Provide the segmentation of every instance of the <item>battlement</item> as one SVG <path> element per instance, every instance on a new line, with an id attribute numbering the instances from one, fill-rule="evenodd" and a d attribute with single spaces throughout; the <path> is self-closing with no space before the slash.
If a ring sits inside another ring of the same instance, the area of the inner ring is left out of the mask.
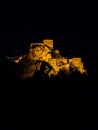
<path id="1" fill-rule="evenodd" d="M 30 48 L 33 48 L 35 46 L 46 46 L 51 49 L 53 49 L 53 40 L 44 39 L 42 43 L 32 43 L 30 44 Z"/>
<path id="2" fill-rule="evenodd" d="M 44 39 L 43 42 L 46 46 L 52 49 L 53 49 L 53 40 L 50 40 Z"/>
<path id="3" fill-rule="evenodd" d="M 45 44 L 41 43 L 31 43 L 30 46 L 31 49 L 33 46 L 43 46 Z"/>

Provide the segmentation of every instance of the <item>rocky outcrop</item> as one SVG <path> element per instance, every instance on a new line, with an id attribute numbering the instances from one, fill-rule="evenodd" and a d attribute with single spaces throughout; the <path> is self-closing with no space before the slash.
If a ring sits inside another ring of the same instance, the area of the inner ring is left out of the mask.
<path id="1" fill-rule="evenodd" d="M 66 74 L 69 75 L 73 72 L 77 71 L 78 72 L 81 74 L 87 74 L 87 71 L 86 71 L 82 62 L 82 59 L 80 57 L 76 58 L 69 59 L 62 56 L 61 55 L 59 51 L 60 50 L 54 50 L 53 47 L 53 40 L 43 40 L 43 43 L 31 43 L 29 49 L 29 53 L 23 56 L 21 56 L 17 59 L 13 60 L 18 64 L 18 68 L 17 72 L 18 76 L 22 79 L 32 78 L 37 74 L 39 73 L 40 76 L 46 76 L 50 78 L 53 76 L 58 76 L 60 71 L 64 70 Z"/>

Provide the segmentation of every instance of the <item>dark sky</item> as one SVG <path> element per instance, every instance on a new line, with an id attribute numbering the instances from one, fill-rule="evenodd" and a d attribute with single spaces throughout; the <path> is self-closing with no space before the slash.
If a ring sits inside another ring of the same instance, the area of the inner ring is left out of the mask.
<path id="1" fill-rule="evenodd" d="M 27 3 L 23 2 L 20 6 L 20 3 L 15 3 L 15 0 L 14 3 L 4 3 L 4 5 L 0 7 L 0 56 L 4 51 L 4 53 L 9 54 L 15 51 L 15 50 L 19 50 L 24 51 L 29 46 L 30 42 L 41 42 L 45 37 L 45 39 L 49 38 L 54 40 L 54 46 L 59 49 L 64 53 L 68 50 L 78 51 L 79 52 L 83 51 L 85 53 L 83 54 L 92 53 L 90 54 L 95 53 L 94 54 L 98 52 L 98 46 L 97 48 L 98 40 L 98 26 L 97 13 L 96 15 L 94 11 L 93 13 L 92 11 L 88 13 L 84 11 L 84 7 L 80 8 L 80 6 L 79 5 L 77 9 L 74 5 L 70 6 L 72 5 L 67 6 L 65 3 L 61 5 L 56 3 L 54 4 L 47 1 L 46 0 L 46 5 L 43 5 L 38 2 L 36 5 L 31 3 L 31 7 L 30 4 L 28 7 Z M 27 124 L 31 127 L 31 121 L 32 121 L 31 117 L 32 113 L 5 113 L 5 112 L 1 114 L 2 124 L 6 122 L 6 124 L 5 128 L 12 128 L 12 130 L 16 124 L 17 126 L 17 121 L 16 121 L 18 118 L 18 124 L 22 126 L 25 123 L 24 127 L 28 128 Z M 83 111 L 83 115 L 81 114 L 84 121 L 85 114 L 84 113 L 86 113 L 86 117 L 90 117 L 91 111 L 95 112 L 94 108 L 95 109 L 93 101 L 90 100 L 90 95 L 89 97 L 89 101 L 82 96 L 83 100 L 84 102 L 80 104 L 82 107 L 81 106 L 81 111 Z M 78 120 L 78 113 L 73 112 L 71 116 L 71 118 L 73 114 L 73 116 L 72 122 L 76 121 L 75 124 Z M 70 116 L 66 114 L 67 123 L 69 120 L 69 126 L 70 124 Z M 76 115 L 77 120 L 74 119 L 74 115 L 75 117 Z M 85 122 L 87 122 L 87 118 L 85 118 Z M 85 111 L 85 105 L 87 110 L 87 111 Z M 92 114 L 92 119 L 94 119 L 94 117 Z M 13 126 L 11 126 L 11 121 L 13 124 Z M 82 104 L 85 102 L 86 105 Z M 89 113 L 88 108 L 90 108 Z M 92 9 L 92 6 L 89 7 Z M 83 124 L 80 125 L 83 127 Z M 87 4 L 86 9 L 88 6 Z M 27 120 L 28 122 L 26 125 Z"/>
<path id="2" fill-rule="evenodd" d="M 0 46 L 0 51 L 8 51 L 12 52 L 15 50 L 23 50 L 29 46 L 30 42 L 41 42 L 43 38 L 48 39 L 53 39 L 54 41 L 54 46 L 62 51 L 70 50 L 77 51 L 83 50 L 84 51 L 91 51 L 95 52 L 98 48 L 97 47 L 98 40 L 97 37 L 98 31 L 97 17 L 94 15 L 88 15 L 87 13 L 81 14 L 78 10 L 74 11 L 73 8 L 66 8 L 65 4 L 62 8 L 58 6 L 50 4 L 51 5 L 47 4 L 47 6 L 40 6 L 40 3 L 35 5 L 30 6 L 16 5 L 18 4 L 11 6 L 12 7 L 6 5 L 5 7 L 1 9 L 0 33 L 0 42 L 1 48 Z"/>

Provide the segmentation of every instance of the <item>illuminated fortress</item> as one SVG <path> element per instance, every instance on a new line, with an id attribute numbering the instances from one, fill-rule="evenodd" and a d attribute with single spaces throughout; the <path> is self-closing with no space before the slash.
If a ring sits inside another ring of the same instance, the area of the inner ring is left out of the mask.
<path id="1" fill-rule="evenodd" d="M 85 69 L 81 60 L 83 59 L 79 58 L 76 58 L 68 59 L 64 57 L 62 57 L 59 51 L 60 50 L 54 50 L 53 47 L 53 40 L 43 40 L 43 42 L 41 43 L 31 43 L 30 45 L 28 54 L 27 54 L 23 56 L 21 56 L 17 59 L 14 61 L 19 65 L 19 69 L 18 72 L 19 76 L 23 79 L 25 79 L 33 77 L 36 72 L 40 71 L 43 65 L 43 63 L 46 63 L 44 67 L 43 72 L 45 75 L 46 73 L 48 77 L 60 75 L 59 74 L 60 71 L 65 71 L 65 73 L 69 75 L 71 73 L 71 69 L 73 72 L 76 71 L 82 74 L 85 73 L 86 75 L 87 71 Z"/>

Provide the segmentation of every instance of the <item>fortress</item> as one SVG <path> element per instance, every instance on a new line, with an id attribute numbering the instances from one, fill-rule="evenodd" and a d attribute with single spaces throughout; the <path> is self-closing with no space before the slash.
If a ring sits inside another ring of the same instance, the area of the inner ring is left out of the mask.
<path id="1" fill-rule="evenodd" d="M 59 72 L 63 70 L 66 74 L 70 74 L 72 72 L 69 70 L 76 71 L 77 71 L 82 74 L 84 73 L 86 74 L 87 72 L 84 67 L 80 57 L 76 58 L 75 57 L 71 59 L 68 59 L 62 56 L 61 55 L 59 50 L 54 50 L 53 45 L 53 40 L 46 40 L 48 39 L 42 41 L 44 42 L 41 43 L 31 43 L 30 45 L 28 54 L 24 55 L 25 56 L 20 56 L 19 58 L 14 61 L 21 66 L 20 70 L 18 70 L 22 72 L 19 74 L 23 76 L 20 76 L 24 79 L 28 78 L 29 77 L 33 77 L 36 71 L 40 71 L 41 68 L 44 61 L 47 65 L 44 68 L 43 73 L 47 74 L 48 77 L 55 76 L 59 74 Z"/>

